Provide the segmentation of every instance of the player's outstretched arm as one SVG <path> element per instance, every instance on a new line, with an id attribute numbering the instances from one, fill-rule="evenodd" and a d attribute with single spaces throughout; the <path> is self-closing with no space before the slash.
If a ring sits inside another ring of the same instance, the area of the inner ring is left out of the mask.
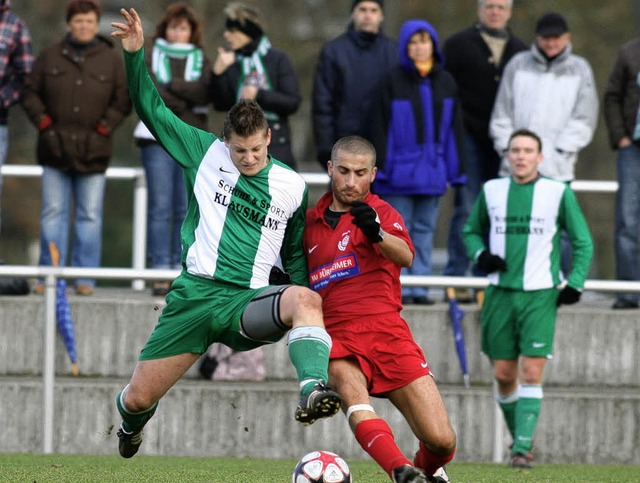
<path id="1" fill-rule="evenodd" d="M 116 22 L 112 22 L 111 25 L 115 29 L 111 34 L 111 36 L 121 38 L 123 49 L 128 52 L 135 52 L 141 49 L 144 43 L 144 35 L 142 25 L 142 23 L 138 14 L 134 8 L 132 8 L 128 11 L 123 8 L 120 11 L 126 23 Z"/>

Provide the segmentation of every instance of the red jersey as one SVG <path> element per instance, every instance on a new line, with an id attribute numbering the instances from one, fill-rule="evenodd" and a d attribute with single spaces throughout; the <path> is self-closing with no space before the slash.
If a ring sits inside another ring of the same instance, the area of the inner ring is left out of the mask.
<path id="1" fill-rule="evenodd" d="M 308 210 L 303 242 L 309 270 L 309 287 L 322 295 L 324 320 L 327 328 L 343 320 L 347 321 L 353 318 L 392 312 L 399 312 L 402 308 L 401 301 L 400 266 L 384 258 L 378 245 L 371 242 L 361 230 L 352 223 L 353 217 L 348 213 L 342 215 L 334 230 L 324 219 L 325 210 L 329 207 L 332 201 L 332 192 L 327 192 L 313 209 Z M 404 240 L 414 254 L 414 248 L 402 218 L 392 206 L 375 195 L 369 194 L 364 200 L 378 213 L 382 230 Z"/>

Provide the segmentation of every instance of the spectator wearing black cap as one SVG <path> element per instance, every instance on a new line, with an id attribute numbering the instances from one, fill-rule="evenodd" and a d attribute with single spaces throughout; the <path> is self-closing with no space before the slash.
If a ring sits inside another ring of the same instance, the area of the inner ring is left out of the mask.
<path id="1" fill-rule="evenodd" d="M 557 13 L 547 13 L 538 19 L 535 30 L 536 37 L 531 49 L 515 55 L 505 68 L 494 106 L 490 123 L 490 134 L 497 152 L 506 155 L 510 135 L 517 129 L 528 129 L 538 134 L 542 140 L 544 160 L 538 169 L 543 176 L 566 182 L 572 181 L 575 177 L 575 167 L 579 151 L 591 142 L 597 124 L 598 106 L 598 96 L 591 67 L 587 60 L 572 53 L 571 36 L 565 17 Z M 563 233 L 562 254 L 562 268 L 566 276 L 570 265 L 571 254 L 569 241 Z M 510 174 L 505 156 L 501 169 L 501 175 Z"/>
<path id="2" fill-rule="evenodd" d="M 385 35 L 382 30 L 384 1 L 356 0 L 351 3 L 351 20 L 346 32 L 325 44 L 320 53 L 314 77 L 312 107 L 312 117 L 317 159 L 324 171 L 331 156 L 331 150 L 336 140 L 349 135 L 365 135 L 368 114 L 374 88 L 385 72 L 398 63 L 397 43 Z"/>
<path id="3" fill-rule="evenodd" d="M 219 47 L 213 67 L 211 94 L 214 108 L 219 111 L 228 111 L 240 98 L 256 100 L 264 112 L 267 118 L 271 132 L 271 142 L 268 149 L 271 156 L 296 170 L 297 166 L 291 147 L 291 133 L 288 118 L 297 111 L 301 102 L 298 80 L 291 61 L 283 51 L 273 48 L 263 29 L 258 10 L 251 6 L 238 2 L 230 2 L 224 10 L 226 16 L 224 38 L 230 50 Z"/>

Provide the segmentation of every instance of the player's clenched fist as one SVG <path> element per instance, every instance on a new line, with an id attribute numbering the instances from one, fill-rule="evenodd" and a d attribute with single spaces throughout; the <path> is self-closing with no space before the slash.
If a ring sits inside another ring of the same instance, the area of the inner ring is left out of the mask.
<path id="1" fill-rule="evenodd" d="M 380 226 L 380 220 L 376 211 L 366 203 L 362 201 L 355 201 L 352 203 L 351 214 L 353 217 L 353 223 L 362 230 L 371 242 L 376 243 L 382 241 Z"/>

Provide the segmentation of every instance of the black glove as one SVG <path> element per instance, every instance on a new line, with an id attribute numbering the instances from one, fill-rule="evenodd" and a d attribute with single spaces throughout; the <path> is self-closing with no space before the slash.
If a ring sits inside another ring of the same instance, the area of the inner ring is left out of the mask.
<path id="1" fill-rule="evenodd" d="M 362 230 L 372 243 L 377 243 L 383 240 L 380 231 L 380 223 L 378 215 L 374 209 L 366 203 L 362 201 L 355 201 L 352 203 L 351 214 L 353 217 L 353 223 Z"/>
<path id="2" fill-rule="evenodd" d="M 581 299 L 582 292 L 568 285 L 566 285 L 559 293 L 557 303 L 558 306 L 563 305 L 569 305 L 577 303 Z"/>
<path id="3" fill-rule="evenodd" d="M 497 255 L 491 254 L 488 250 L 484 250 L 479 256 L 477 260 L 477 265 L 480 270 L 488 274 L 494 272 L 500 271 L 501 272 L 507 270 L 507 265 L 504 259 Z"/>
<path id="4" fill-rule="evenodd" d="M 278 266 L 273 266 L 270 272 L 269 279 L 269 285 L 287 285 L 291 283 L 291 279 L 289 273 L 282 271 Z"/>

